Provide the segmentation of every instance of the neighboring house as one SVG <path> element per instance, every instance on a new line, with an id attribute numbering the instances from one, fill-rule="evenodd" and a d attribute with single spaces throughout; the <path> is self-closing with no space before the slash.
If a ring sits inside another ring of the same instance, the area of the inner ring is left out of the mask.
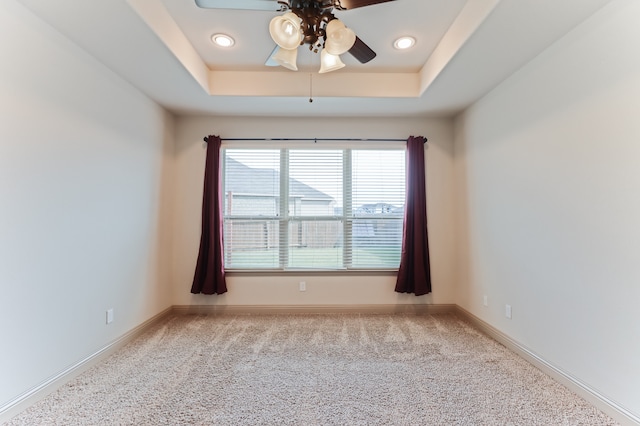
<path id="1" fill-rule="evenodd" d="M 234 249 L 261 250 L 277 246 L 278 242 L 280 201 L 279 192 L 280 174 L 278 170 L 263 168 L 253 168 L 227 156 L 225 166 L 225 216 L 234 218 L 226 221 L 225 234 L 226 241 L 233 241 Z M 400 242 L 402 235 L 402 219 L 404 212 L 404 206 L 399 207 L 386 203 L 373 203 L 354 207 L 354 215 L 358 218 L 351 223 L 355 246 L 367 246 L 377 242 L 381 245 Z M 289 217 L 340 216 L 342 209 L 333 197 L 295 179 L 291 178 L 289 182 Z M 334 247 L 343 245 L 343 229 L 342 220 L 338 219 L 334 221 L 319 221 L 307 220 L 290 222 L 289 231 L 289 242 L 291 246 L 302 247 Z"/>
<path id="2" fill-rule="evenodd" d="M 225 222 L 225 241 L 232 242 L 234 250 L 262 250 L 277 247 L 279 238 L 279 220 L 274 218 L 280 217 L 279 171 L 273 169 L 253 168 L 227 156 L 225 163 L 225 175 L 228 180 L 225 183 L 225 216 L 231 216 L 235 218 Z M 336 201 L 333 197 L 295 179 L 289 178 L 289 217 L 334 216 L 336 209 Z M 342 229 L 338 221 L 297 221 L 289 223 L 289 245 L 300 247 L 316 247 L 335 246 L 341 239 Z M 240 219 L 243 215 L 252 219 Z M 232 245 L 227 245 L 227 253 Z M 264 215 L 264 220 L 260 219 Z"/>
<path id="3" fill-rule="evenodd" d="M 355 211 L 355 216 L 360 218 L 372 216 L 372 219 L 361 219 L 354 221 L 353 228 L 353 237 L 356 245 L 369 245 L 376 241 L 381 245 L 392 243 L 397 244 L 401 242 L 402 234 L 404 210 L 404 206 L 397 207 L 391 204 L 381 202 L 361 205 Z M 395 220 L 388 220 L 385 216 L 392 218 L 398 218 Z"/>
<path id="4" fill-rule="evenodd" d="M 391 214 L 403 216 L 404 212 L 404 206 L 397 207 L 391 204 L 385 203 L 379 202 L 381 203 L 364 204 L 358 207 L 355 212 L 355 216 L 377 215 L 384 214 Z"/>
<path id="5" fill-rule="evenodd" d="M 225 215 L 240 216 L 246 215 L 275 217 L 279 216 L 280 206 L 279 189 L 280 175 L 278 170 L 259 168 L 253 168 L 231 158 L 227 157 L 225 165 L 225 176 L 238 176 L 240 179 L 231 179 L 226 182 L 225 203 Z M 334 216 L 336 201 L 333 197 L 290 177 L 289 184 L 289 216 Z"/>

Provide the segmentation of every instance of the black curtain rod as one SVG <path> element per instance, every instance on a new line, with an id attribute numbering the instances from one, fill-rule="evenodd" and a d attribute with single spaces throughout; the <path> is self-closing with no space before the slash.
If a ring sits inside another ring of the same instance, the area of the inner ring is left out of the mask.
<path id="1" fill-rule="evenodd" d="M 384 139 L 350 138 L 221 138 L 221 141 L 311 141 L 315 142 L 320 141 L 362 141 L 385 142 L 406 142 L 408 139 Z M 204 137 L 205 141 L 206 141 L 207 137 Z"/>

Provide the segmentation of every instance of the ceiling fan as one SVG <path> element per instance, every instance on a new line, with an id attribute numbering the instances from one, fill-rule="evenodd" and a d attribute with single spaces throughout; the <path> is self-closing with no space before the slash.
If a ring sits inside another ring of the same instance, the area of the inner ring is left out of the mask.
<path id="1" fill-rule="evenodd" d="M 396 0 L 195 0 L 198 7 L 213 9 L 232 9 L 285 12 L 271 20 L 269 28 L 272 39 L 277 45 L 265 65 L 280 66 L 296 71 L 297 50 L 300 45 L 308 45 L 310 50 L 316 52 L 321 51 L 321 62 L 320 73 L 330 72 L 346 66 L 340 59 L 340 55 L 348 52 L 363 64 L 375 59 L 376 53 L 339 20 L 333 14 L 333 10 L 349 10 Z"/>

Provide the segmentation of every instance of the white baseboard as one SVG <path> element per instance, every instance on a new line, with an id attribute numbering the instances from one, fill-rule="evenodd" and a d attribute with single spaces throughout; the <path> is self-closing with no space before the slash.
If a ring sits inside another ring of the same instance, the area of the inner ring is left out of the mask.
<path id="1" fill-rule="evenodd" d="M 373 305 L 173 305 L 173 311 L 177 313 L 186 314 L 231 315 L 274 314 L 380 314 L 428 314 L 451 313 L 456 312 L 456 305 L 450 304 L 375 304 Z"/>
<path id="2" fill-rule="evenodd" d="M 83 372 L 102 361 L 145 331 L 149 327 L 159 321 L 172 312 L 172 308 L 170 307 L 144 322 L 92 354 L 56 374 L 38 385 L 28 390 L 0 407 L 0 424 L 6 422 L 16 415 L 45 397 Z"/>
<path id="3" fill-rule="evenodd" d="M 456 305 L 456 312 L 468 320 L 478 328 L 497 341 L 505 346 L 530 363 L 602 411 L 607 414 L 622 425 L 640 426 L 640 417 L 631 412 L 620 405 L 601 394 L 591 387 L 562 369 L 555 366 L 544 359 L 531 350 L 464 309 Z"/>

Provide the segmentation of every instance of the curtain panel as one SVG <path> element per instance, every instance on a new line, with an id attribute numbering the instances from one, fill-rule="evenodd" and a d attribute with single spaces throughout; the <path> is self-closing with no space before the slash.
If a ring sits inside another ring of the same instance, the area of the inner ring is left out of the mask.
<path id="1" fill-rule="evenodd" d="M 207 143 L 207 147 L 204 180 L 204 188 L 202 212 L 202 230 L 199 251 L 191 293 L 220 294 L 227 292 L 223 259 L 223 245 L 222 210 L 223 206 L 220 189 L 221 177 L 220 161 L 221 137 L 210 135 L 204 139 Z"/>
<path id="2" fill-rule="evenodd" d="M 407 176 L 405 209 L 401 259 L 396 284 L 395 291 L 401 293 L 413 293 L 417 296 L 431 293 L 431 283 L 427 229 L 426 196 L 424 149 L 425 138 L 421 136 L 415 137 L 411 136 L 407 141 L 406 176 Z"/>

